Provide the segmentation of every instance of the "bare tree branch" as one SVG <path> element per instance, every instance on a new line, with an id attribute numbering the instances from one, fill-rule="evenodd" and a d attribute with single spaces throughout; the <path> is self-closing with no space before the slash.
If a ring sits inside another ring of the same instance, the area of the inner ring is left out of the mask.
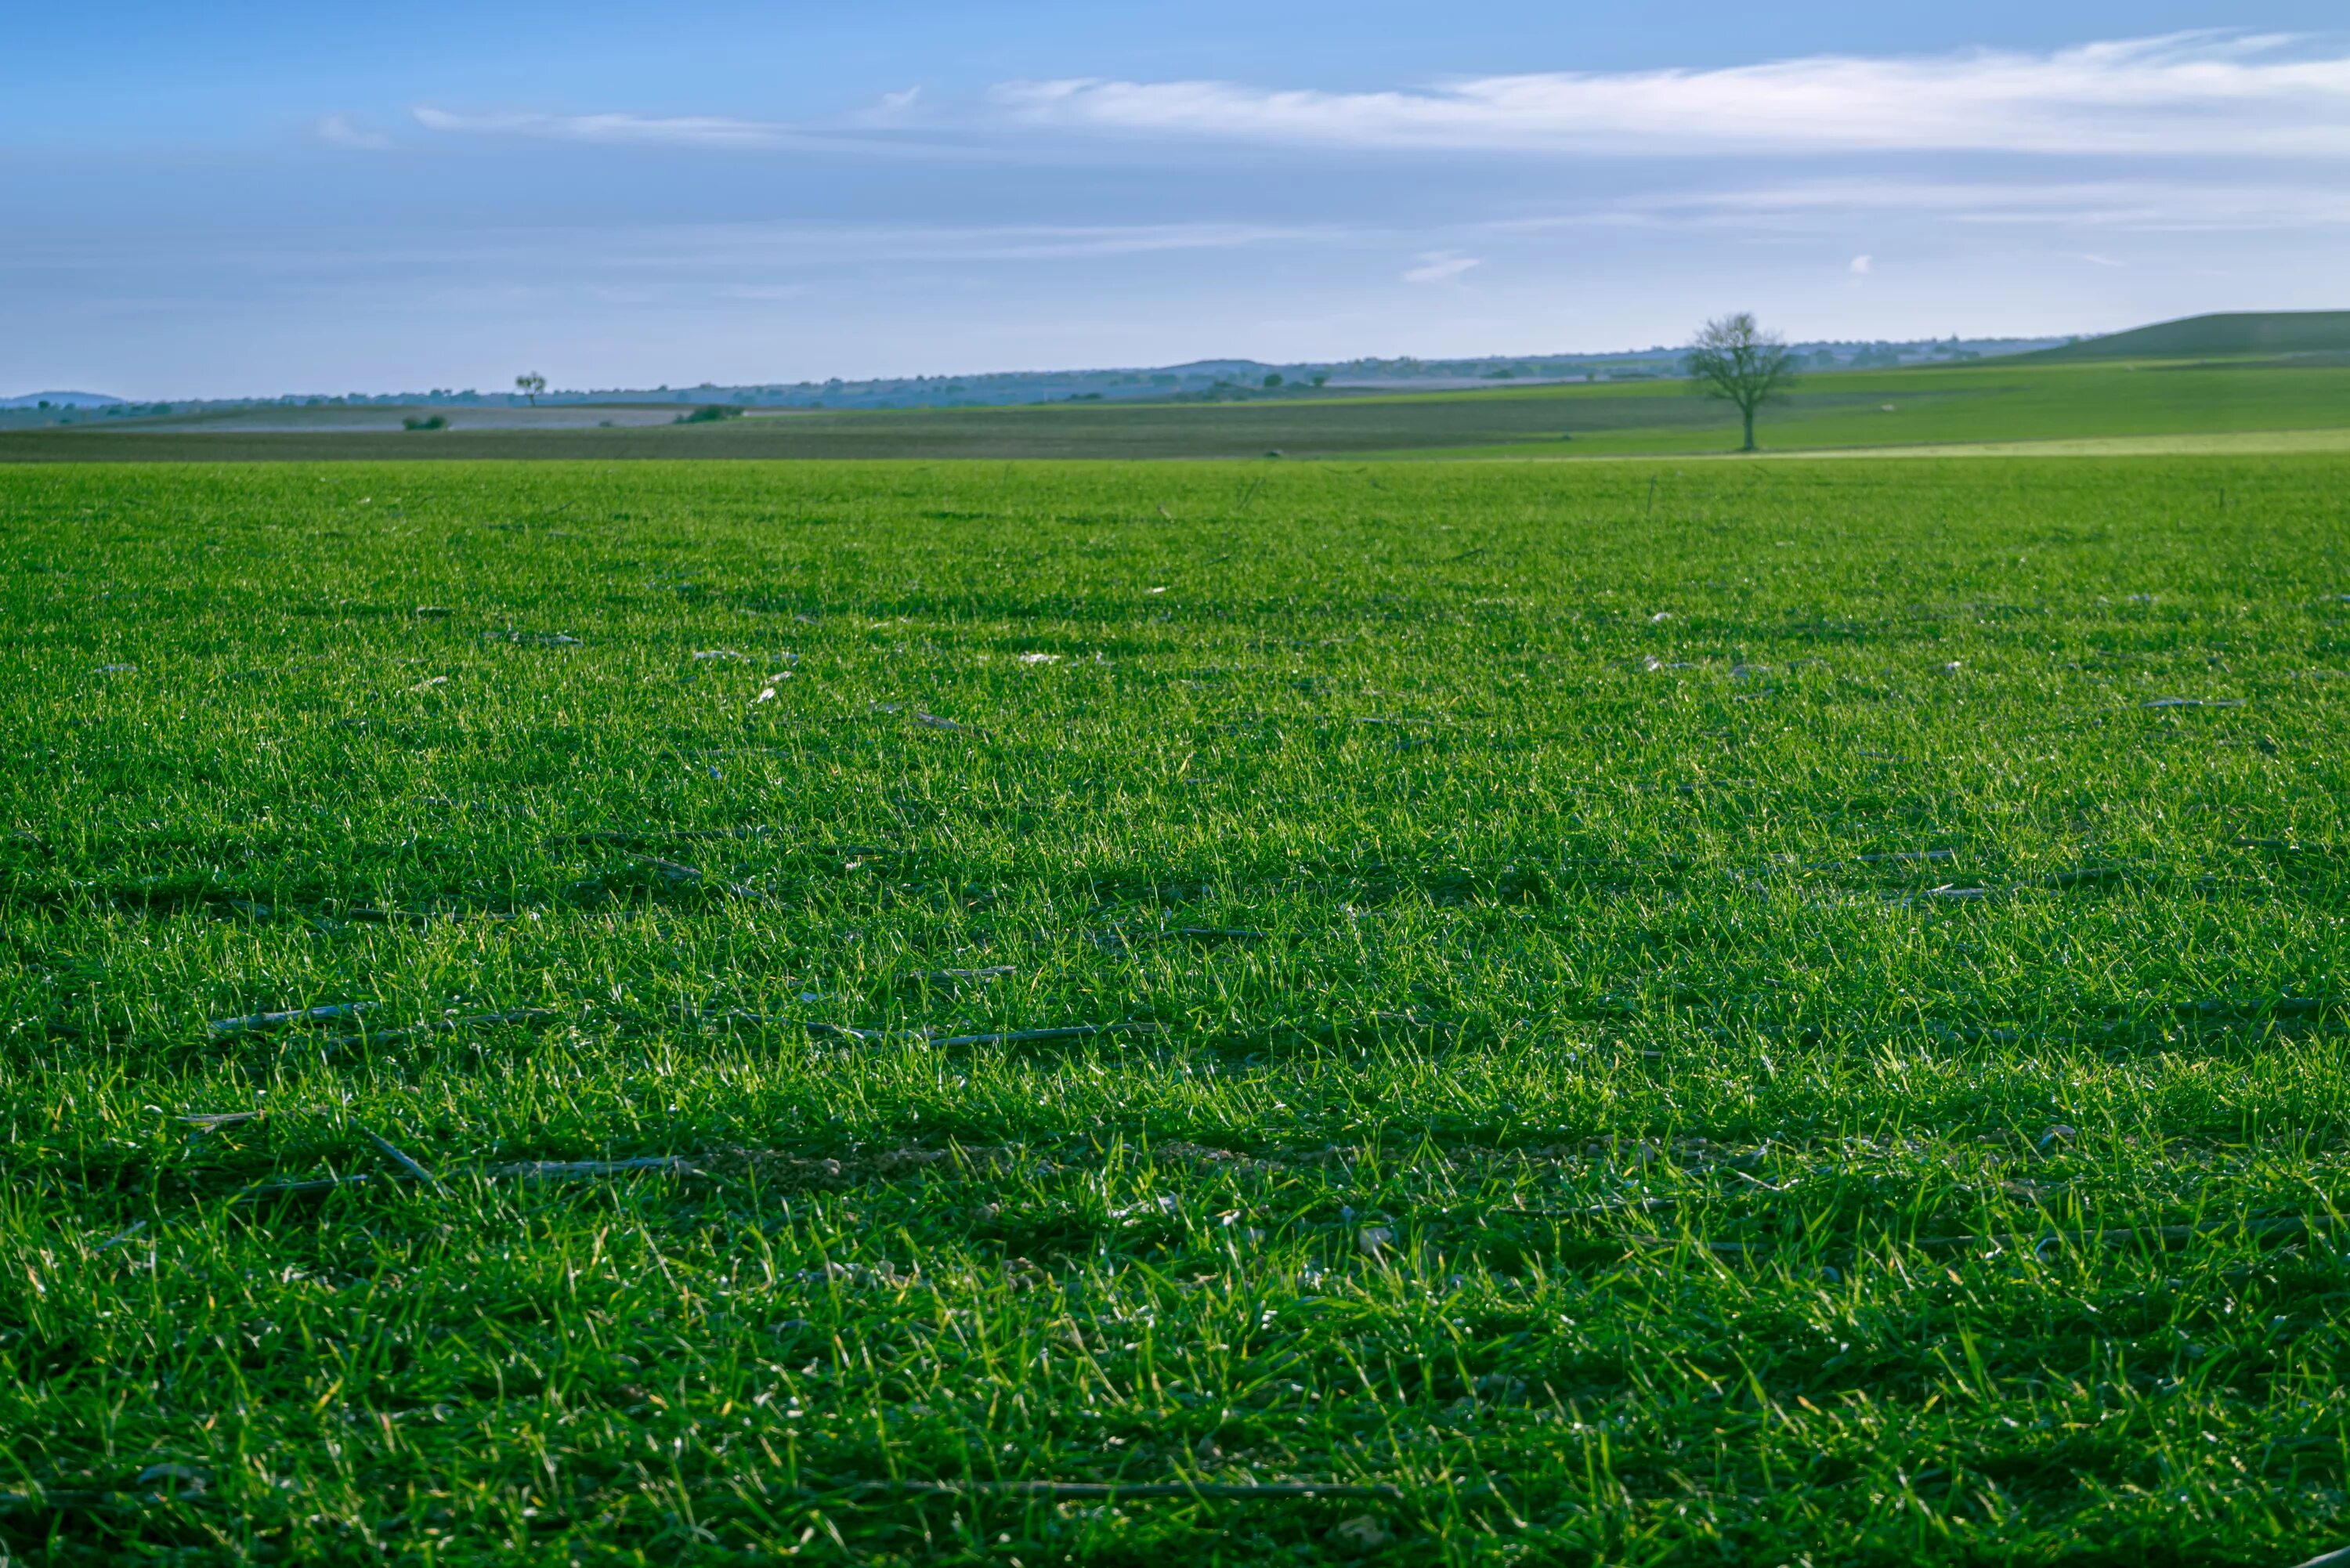
<path id="1" fill-rule="evenodd" d="M 1762 329 L 1751 313 L 1742 312 L 1709 320 L 1697 335 L 1687 355 L 1686 367 L 1700 394 L 1733 403 L 1742 414 L 1744 441 L 1741 451 L 1755 452 L 1754 425 L 1756 410 L 1794 381 L 1796 358 L 1778 334 Z"/>

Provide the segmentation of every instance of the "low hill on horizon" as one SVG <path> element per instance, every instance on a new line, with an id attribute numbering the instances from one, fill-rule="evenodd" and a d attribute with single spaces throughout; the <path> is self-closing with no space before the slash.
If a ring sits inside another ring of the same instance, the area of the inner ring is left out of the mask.
<path id="1" fill-rule="evenodd" d="M 125 400 L 108 394 L 69 390 L 47 390 L 0 399 L 0 409 L 35 409 L 44 406 L 54 408 L 99 408 L 122 404 Z"/>
<path id="2" fill-rule="evenodd" d="M 1459 456 L 1547 459 L 1727 452 L 1740 437 L 1735 410 L 1695 395 L 1685 378 L 1636 379 L 1208 402 L 1066 401 L 1051 406 L 891 410 L 755 408 L 733 420 L 683 423 L 674 407 L 452 408 L 429 428 L 409 410 L 349 405 L 258 408 L 130 417 L 76 416 L 9 430 L 0 417 L 0 465 L 16 461 L 390 458 L 920 458 L 1264 459 Z M 1804 376 L 1767 414 L 1759 433 L 1765 449 L 1783 452 L 2126 439 L 2152 451 L 2169 439 L 2220 440 L 2227 451 L 2253 451 L 2236 437 L 2292 438 L 2276 450 L 2310 450 L 2309 431 L 2350 447 L 2350 354 L 2189 358 L 2152 374 L 2124 359 L 2027 363 L 2004 358 Z"/>
<path id="3" fill-rule="evenodd" d="M 2208 358 L 2228 356 L 2350 351 L 2350 311 L 2322 311 L 2213 313 L 2142 327 L 2014 357 L 2018 359 L 2052 360 Z"/>

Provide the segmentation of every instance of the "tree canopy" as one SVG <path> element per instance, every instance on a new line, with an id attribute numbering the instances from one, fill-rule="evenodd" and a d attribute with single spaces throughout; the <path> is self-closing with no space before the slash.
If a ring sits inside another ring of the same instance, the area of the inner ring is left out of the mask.
<path id="1" fill-rule="evenodd" d="M 1762 329 L 1751 313 L 1741 312 L 1711 319 L 1700 329 L 1687 355 L 1686 367 L 1700 394 L 1731 402 L 1741 410 L 1743 423 L 1743 451 L 1755 451 L 1754 426 L 1757 410 L 1794 381 L 1796 358 L 1778 334 Z"/>

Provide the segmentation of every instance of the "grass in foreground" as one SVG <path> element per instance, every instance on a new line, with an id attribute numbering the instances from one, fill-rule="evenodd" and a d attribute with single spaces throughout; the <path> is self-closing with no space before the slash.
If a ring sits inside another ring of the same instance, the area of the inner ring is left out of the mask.
<path id="1" fill-rule="evenodd" d="M 1306 1560 L 2274 1564 L 2344 1539 L 2345 1436 L 2345 757 L 2344 459 L 1547 467 L 754 466 L 22 469 L 0 474 L 5 580 L 0 1042 L 0 1541 L 25 1560 L 565 1562 Z M 1022 1492 L 1038 1483 L 1172 1487 L 1178 1495 Z"/>

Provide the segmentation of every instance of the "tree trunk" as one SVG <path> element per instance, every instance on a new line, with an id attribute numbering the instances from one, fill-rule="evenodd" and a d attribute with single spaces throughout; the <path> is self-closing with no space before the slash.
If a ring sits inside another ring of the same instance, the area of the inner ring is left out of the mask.
<path id="1" fill-rule="evenodd" d="M 1755 409 L 1751 406 L 1742 408 L 1744 436 L 1744 443 L 1741 451 L 1750 452 L 1758 451 L 1754 436 Z"/>

